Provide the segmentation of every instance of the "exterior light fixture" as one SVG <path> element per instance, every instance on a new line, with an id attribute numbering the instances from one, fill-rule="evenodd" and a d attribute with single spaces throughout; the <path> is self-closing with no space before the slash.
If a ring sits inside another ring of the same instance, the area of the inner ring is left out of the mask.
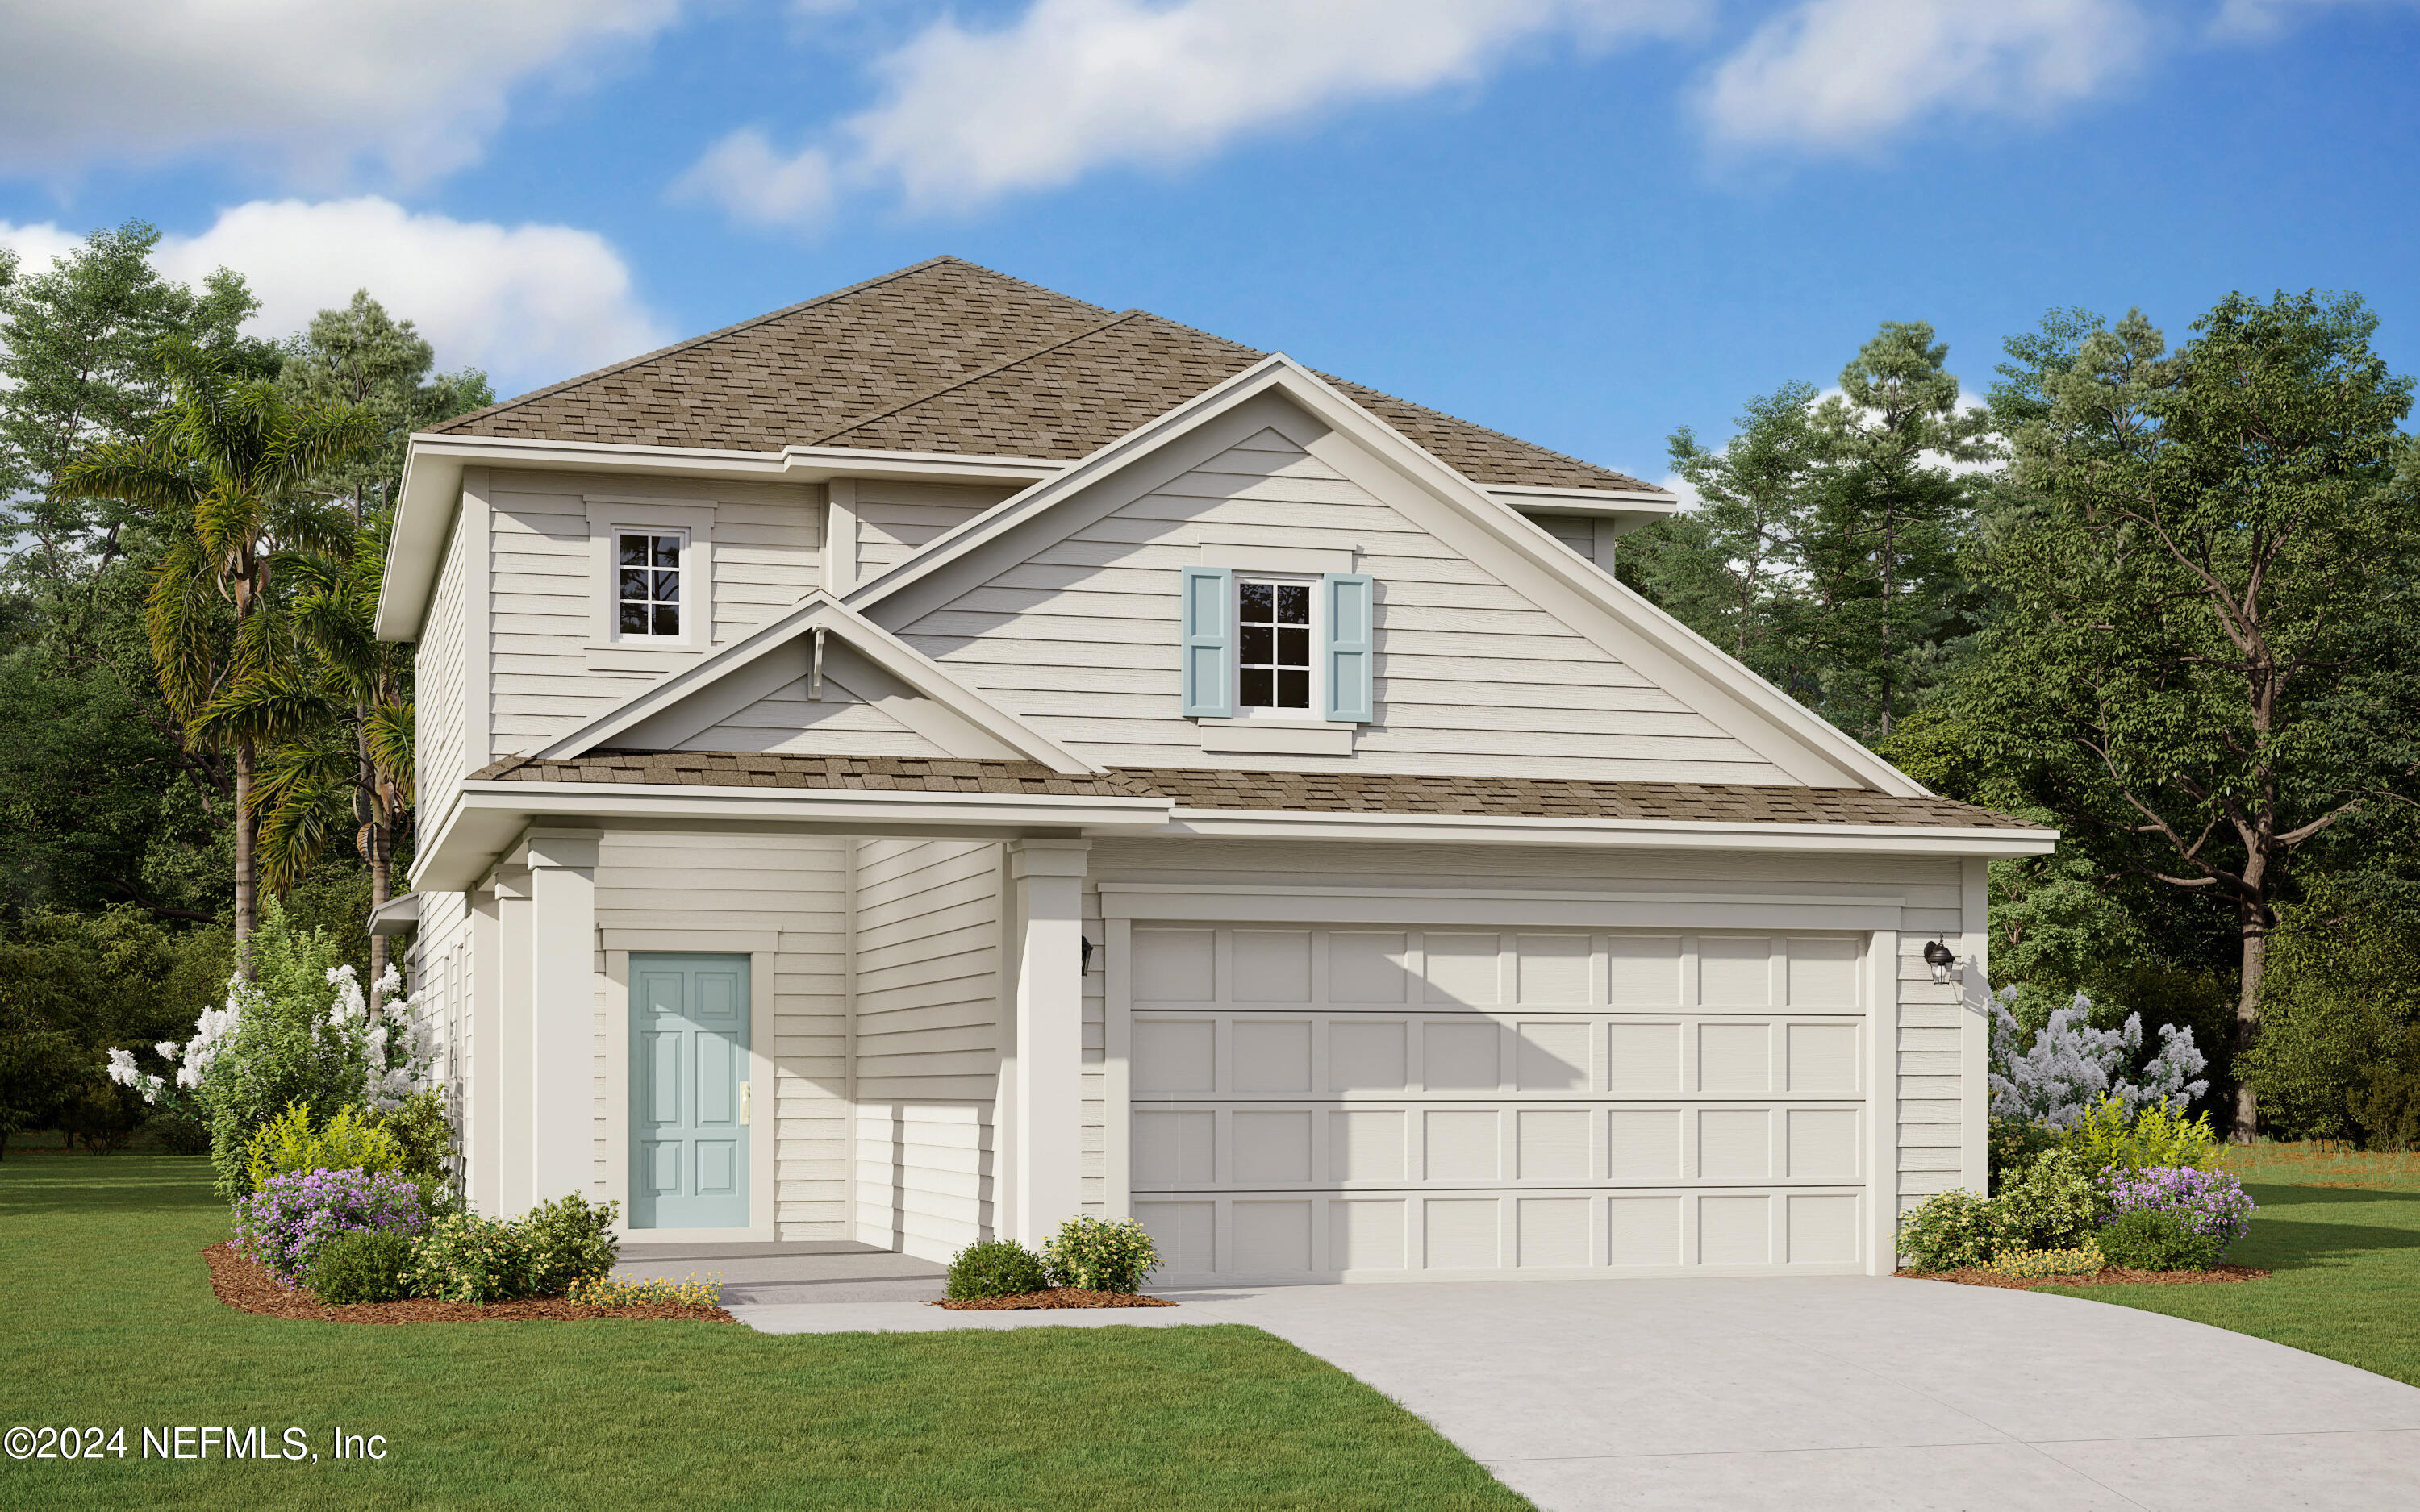
<path id="1" fill-rule="evenodd" d="M 1939 938 L 1925 945 L 1922 954 L 1931 970 L 1932 980 L 1938 983 L 1948 981 L 1953 971 L 1962 965 L 1960 959 Z"/>
<path id="2" fill-rule="evenodd" d="M 1080 953 L 1079 958 L 1079 975 L 1089 973 L 1090 962 L 1095 950 L 1094 943 L 1086 936 L 1079 935 Z"/>

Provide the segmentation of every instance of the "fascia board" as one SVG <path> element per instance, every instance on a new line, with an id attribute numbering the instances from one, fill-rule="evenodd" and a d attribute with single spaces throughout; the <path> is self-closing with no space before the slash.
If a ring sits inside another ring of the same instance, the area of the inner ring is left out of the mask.
<path id="1" fill-rule="evenodd" d="M 1816 895 L 1736 895 L 1402 889 L 1307 887 L 1227 889 L 1174 884 L 1102 886 L 1100 904 L 1104 920 L 1355 925 L 1691 929 L 1893 930 L 1901 927 L 1905 902 L 1902 898 L 1851 898 Z"/>
<path id="2" fill-rule="evenodd" d="M 1171 833 L 1207 837 L 1381 841 L 1622 846 L 1639 848 L 1819 852 L 2001 857 L 2051 854 L 2057 837 L 2055 831 L 1981 828 L 1703 823 L 1381 813 L 1294 813 L 1177 808 L 1171 814 Z"/>
<path id="3" fill-rule="evenodd" d="M 1062 772 L 1092 774 L 1101 771 L 953 678 L 928 657 L 822 591 L 814 590 L 794 609 L 712 654 L 675 671 L 583 726 L 533 753 L 534 759 L 565 760 L 585 753 L 713 683 L 821 625 L 839 634 L 876 666 L 1026 757 Z"/>
<path id="4" fill-rule="evenodd" d="M 1617 535 L 1676 515 L 1681 507 L 1678 496 L 1660 492 L 1484 486 L 1480 491 L 1527 516 L 1542 514 L 1608 519 L 1617 523 Z"/>
<path id="5" fill-rule="evenodd" d="M 458 891 L 474 885 L 533 824 L 579 820 L 648 827 L 685 826 L 749 833 L 795 832 L 954 836 L 973 839 L 1001 839 L 1043 833 L 1150 834 L 1165 827 L 1171 806 L 1166 799 L 817 789 L 758 790 L 654 784 L 538 783 L 489 780 L 466 783 L 456 807 L 412 870 L 415 891 Z"/>
<path id="6" fill-rule="evenodd" d="M 373 630 L 380 641 L 416 640 L 435 585 L 448 529 L 459 501 L 463 464 L 458 457 L 422 454 L 416 444 L 408 455 L 383 568 Z"/>

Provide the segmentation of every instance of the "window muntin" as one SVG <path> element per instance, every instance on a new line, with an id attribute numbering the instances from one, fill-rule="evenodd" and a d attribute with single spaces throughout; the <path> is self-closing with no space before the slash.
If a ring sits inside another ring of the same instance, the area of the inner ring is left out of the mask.
<path id="1" fill-rule="evenodd" d="M 621 638 L 678 639 L 682 634 L 682 584 L 686 540 L 679 532 L 617 532 L 615 537 L 616 574 L 615 605 L 617 631 Z"/>
<path id="2" fill-rule="evenodd" d="M 1310 712 L 1312 706 L 1313 631 L 1313 587 L 1310 582 L 1269 579 L 1238 579 L 1236 614 L 1238 709 Z"/>

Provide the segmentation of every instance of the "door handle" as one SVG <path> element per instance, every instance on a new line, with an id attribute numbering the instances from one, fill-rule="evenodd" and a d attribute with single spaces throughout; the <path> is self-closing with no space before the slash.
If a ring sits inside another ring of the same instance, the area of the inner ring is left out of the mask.
<path id="1" fill-rule="evenodd" d="M 752 1083 L 742 1081 L 738 1088 L 738 1123 L 742 1126 L 750 1125 L 752 1115 Z"/>

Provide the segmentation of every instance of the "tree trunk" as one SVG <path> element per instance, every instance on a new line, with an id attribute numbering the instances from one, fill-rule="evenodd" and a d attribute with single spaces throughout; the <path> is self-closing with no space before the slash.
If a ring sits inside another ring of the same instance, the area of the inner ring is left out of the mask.
<path id="1" fill-rule="evenodd" d="M 236 970 L 246 981 L 254 979 L 251 940 L 256 925 L 256 898 L 255 844 L 256 822 L 251 804 L 255 769 L 255 750 L 250 741 L 238 741 L 236 748 L 234 817 L 235 830 L 235 886 L 234 915 Z"/>
<path id="2" fill-rule="evenodd" d="M 2236 1080 L 2232 1125 L 2228 1135 L 2233 1143 L 2248 1146 L 2255 1142 L 2258 1130 L 2257 1094 L 2245 1073 L 2260 1026 L 2259 999 L 2269 935 L 2258 918 L 2247 907 L 2244 919 L 2241 961 L 2241 988 L 2235 1024 L 2231 1072 Z"/>

